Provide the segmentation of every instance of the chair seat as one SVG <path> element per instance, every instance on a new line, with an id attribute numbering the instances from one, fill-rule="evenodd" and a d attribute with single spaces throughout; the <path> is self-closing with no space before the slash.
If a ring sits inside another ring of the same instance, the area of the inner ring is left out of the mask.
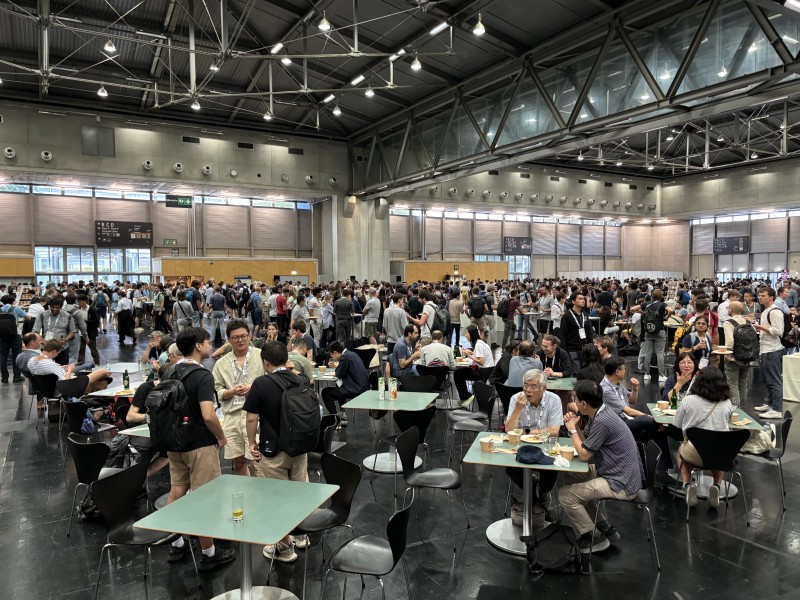
<path id="1" fill-rule="evenodd" d="M 328 508 L 319 508 L 313 512 L 297 526 L 291 533 L 293 535 L 300 535 L 314 533 L 322 531 L 344 524 L 345 521 L 340 518 L 335 512 Z"/>
<path id="2" fill-rule="evenodd" d="M 473 419 L 464 420 L 458 421 L 453 424 L 453 431 L 483 432 L 488 430 L 488 424 L 484 422 L 477 421 Z"/>
<path id="3" fill-rule="evenodd" d="M 333 553 L 328 563 L 331 568 L 341 572 L 380 576 L 385 575 L 392 571 L 394 565 L 392 551 L 388 540 L 376 536 L 366 535 L 347 542 Z"/>
<path id="4" fill-rule="evenodd" d="M 339 451 L 347 445 L 346 442 L 337 441 L 333 441 L 331 444 L 331 453 L 334 454 Z"/>
<path id="5" fill-rule="evenodd" d="M 156 531 L 134 528 L 131 523 L 117 529 L 109 532 L 108 539 L 109 543 L 124 545 L 155 545 L 164 543 L 176 539 L 177 535 L 166 533 L 162 531 Z"/>
<path id="6" fill-rule="evenodd" d="M 415 487 L 421 487 L 443 489 L 458 489 L 461 485 L 461 478 L 458 472 L 451 469 L 443 468 L 437 468 L 422 472 L 415 472 L 407 476 L 405 480 L 408 485 Z"/>
<path id="7" fill-rule="evenodd" d="M 477 411 L 473 412 L 468 410 L 462 409 L 455 409 L 447 413 L 448 417 L 451 421 L 456 421 L 469 419 L 478 420 L 488 420 L 488 416 L 485 412 Z"/>
<path id="8" fill-rule="evenodd" d="M 103 479 L 110 476 L 116 474 L 124 469 L 119 468 L 107 467 L 103 467 L 99 474 L 98 479 Z"/>

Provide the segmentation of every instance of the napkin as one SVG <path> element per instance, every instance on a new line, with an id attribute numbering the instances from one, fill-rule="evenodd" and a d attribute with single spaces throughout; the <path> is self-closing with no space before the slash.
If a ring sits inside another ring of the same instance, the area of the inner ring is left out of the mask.
<path id="1" fill-rule="evenodd" d="M 563 468 L 568 468 L 571 462 L 559 455 L 554 457 L 554 465 Z"/>

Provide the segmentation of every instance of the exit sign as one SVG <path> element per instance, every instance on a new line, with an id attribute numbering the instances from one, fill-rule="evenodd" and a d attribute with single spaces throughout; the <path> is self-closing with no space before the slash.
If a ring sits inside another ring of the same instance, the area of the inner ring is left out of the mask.
<path id="1" fill-rule="evenodd" d="M 187 208 L 191 208 L 193 200 L 192 196 L 185 196 L 181 195 L 167 194 L 166 197 L 166 206 L 169 207 Z"/>
<path id="2" fill-rule="evenodd" d="M 163 245 L 166 246 L 177 246 L 177 239 L 163 239 Z"/>

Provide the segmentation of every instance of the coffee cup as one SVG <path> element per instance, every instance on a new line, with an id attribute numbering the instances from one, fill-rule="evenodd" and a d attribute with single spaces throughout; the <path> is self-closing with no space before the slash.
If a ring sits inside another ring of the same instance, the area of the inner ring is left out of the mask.
<path id="1" fill-rule="evenodd" d="M 481 451 L 484 452 L 492 452 L 494 448 L 494 444 L 493 440 L 489 439 L 482 439 L 480 442 Z"/>
<path id="2" fill-rule="evenodd" d="M 561 457 L 569 461 L 573 460 L 574 454 L 574 448 L 570 446 L 560 446 L 560 453 Z"/>
<path id="3" fill-rule="evenodd" d="M 515 431 L 512 431 L 508 433 L 508 442 L 512 445 L 516 446 L 519 442 L 520 436 L 520 434 Z"/>
<path id="4" fill-rule="evenodd" d="M 319 368 L 319 372 L 322 376 L 323 375 L 326 373 L 327 369 L 328 368 L 324 365 L 320 365 Z"/>
<path id="5" fill-rule="evenodd" d="M 669 401 L 663 400 L 658 400 L 657 402 L 657 406 L 659 410 L 665 410 L 669 408 Z"/>

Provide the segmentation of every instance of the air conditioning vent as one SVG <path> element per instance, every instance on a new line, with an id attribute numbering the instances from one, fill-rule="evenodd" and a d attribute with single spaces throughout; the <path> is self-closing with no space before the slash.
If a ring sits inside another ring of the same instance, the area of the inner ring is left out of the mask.
<path id="1" fill-rule="evenodd" d="M 550 176 L 550 181 L 556 182 L 560 181 L 560 178 L 557 176 Z"/>
<path id="2" fill-rule="evenodd" d="M 301 157 L 304 153 L 304 150 L 301 148 L 290 148 L 292 147 L 288 148 L 288 153 L 291 155 L 301 155 Z"/>
<path id="3" fill-rule="evenodd" d="M 652 186 L 647 186 L 646 189 L 646 191 L 653 191 L 656 189 Z"/>
<path id="4" fill-rule="evenodd" d="M 499 175 L 499 171 L 497 170 L 489 170 L 488 173 L 488 175 L 493 176 L 497 176 Z"/>
<path id="5" fill-rule="evenodd" d="M 249 150 L 254 150 L 254 145 L 253 143 L 243 142 L 237 142 L 237 147 L 238 149 Z"/>
<path id="6" fill-rule="evenodd" d="M 583 179 L 579 179 L 578 182 L 580 184 L 587 184 L 587 180 Z"/>
<path id="7" fill-rule="evenodd" d="M 613 185 L 613 183 L 611 182 L 604 182 L 604 186 L 607 187 L 612 187 Z"/>
<path id="8" fill-rule="evenodd" d="M 528 173 L 520 173 L 520 177 L 523 179 L 530 179 L 531 177 L 532 176 Z"/>
<path id="9" fill-rule="evenodd" d="M 181 138 L 183 143 L 200 144 L 200 139 L 199 137 L 187 136 L 182 136 Z"/>
<path id="10" fill-rule="evenodd" d="M 633 184 L 629 185 L 629 187 L 630 190 L 634 190 L 638 189 L 638 186 Z"/>

